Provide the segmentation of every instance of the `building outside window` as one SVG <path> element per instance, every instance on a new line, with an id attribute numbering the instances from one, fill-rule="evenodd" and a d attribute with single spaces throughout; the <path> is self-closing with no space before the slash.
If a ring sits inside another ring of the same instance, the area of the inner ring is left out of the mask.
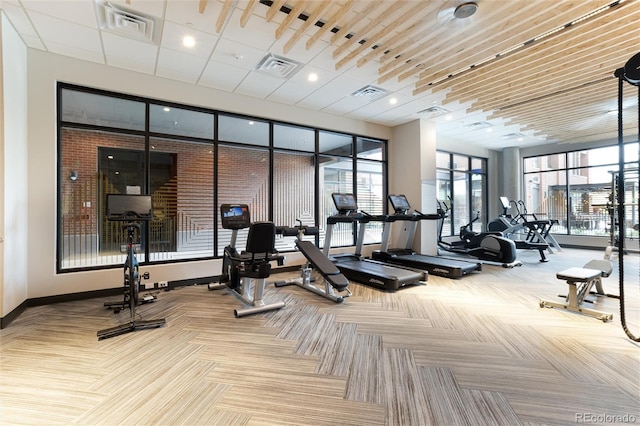
<path id="1" fill-rule="evenodd" d="M 605 147 L 524 158 L 523 170 L 525 203 L 527 213 L 557 221 L 551 231 L 557 234 L 580 235 L 611 237 L 615 232 L 613 213 L 612 187 L 616 184 L 616 178 L 618 174 L 618 145 Z M 637 211 L 631 207 L 638 196 L 638 184 L 637 171 L 638 151 L 638 143 L 627 143 L 624 147 L 628 171 L 625 177 L 625 200 L 629 206 L 626 215 L 628 222 L 625 227 L 628 238 L 638 238 L 638 230 L 633 228 L 638 222 Z M 540 164 L 547 165 L 540 168 Z"/>
<path id="2" fill-rule="evenodd" d="M 438 202 L 443 209 L 448 210 L 447 214 L 442 224 L 442 236 L 449 236 L 458 235 L 460 227 L 472 223 L 472 229 L 479 232 L 484 230 L 487 221 L 486 188 L 487 177 L 486 170 L 487 159 L 438 151 L 436 155 L 437 179 L 437 194 Z"/>

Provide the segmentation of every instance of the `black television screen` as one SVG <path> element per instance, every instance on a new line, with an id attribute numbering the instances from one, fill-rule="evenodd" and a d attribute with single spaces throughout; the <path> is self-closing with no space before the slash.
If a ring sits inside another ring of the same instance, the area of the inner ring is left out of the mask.
<path id="1" fill-rule="evenodd" d="M 242 229 L 250 226 L 250 217 L 248 205 L 244 204 L 222 204 L 220 208 L 223 229 Z"/>
<path id="2" fill-rule="evenodd" d="M 107 218 L 111 220 L 153 220 L 152 204 L 151 195 L 110 194 L 107 194 L 106 205 Z"/>
<path id="3" fill-rule="evenodd" d="M 344 193 L 333 193 L 332 196 L 336 208 L 339 212 L 354 211 L 358 210 L 358 208 L 354 194 Z"/>
<path id="4" fill-rule="evenodd" d="M 389 195 L 388 197 L 393 209 L 397 212 L 405 212 L 411 209 L 409 202 L 404 194 L 400 194 L 398 195 Z"/>

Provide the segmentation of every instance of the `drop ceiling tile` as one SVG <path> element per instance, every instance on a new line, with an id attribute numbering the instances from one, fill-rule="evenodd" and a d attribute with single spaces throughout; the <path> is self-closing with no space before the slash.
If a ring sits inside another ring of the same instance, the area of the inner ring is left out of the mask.
<path id="1" fill-rule="evenodd" d="M 206 58 L 201 57 L 165 48 L 160 48 L 156 73 L 157 76 L 183 81 L 190 83 L 195 83 L 200 76 L 207 62 Z"/>
<path id="2" fill-rule="evenodd" d="M 108 65 L 148 74 L 154 74 L 159 47 L 155 45 L 104 32 L 102 36 L 106 60 Z"/>
<path id="3" fill-rule="evenodd" d="M 212 34 L 216 35 L 216 24 L 218 16 L 222 8 L 222 3 L 215 1 L 209 1 L 206 6 L 204 13 L 199 14 L 199 0 L 183 0 L 179 1 L 171 1 L 167 2 L 166 11 L 166 20 L 177 24 L 186 26 L 190 28 Z"/>
<path id="4" fill-rule="evenodd" d="M 336 102 L 324 108 L 323 107 L 323 111 L 341 115 L 346 114 L 352 111 L 360 108 L 367 103 L 367 101 L 351 96 L 345 96 Z"/>
<path id="5" fill-rule="evenodd" d="M 281 85 L 284 83 L 284 79 L 263 74 L 256 71 L 251 71 L 245 78 L 240 85 L 236 88 L 235 93 L 256 97 L 264 99 Z"/>
<path id="6" fill-rule="evenodd" d="M 180 25 L 170 22 L 165 22 L 162 36 L 161 47 L 205 58 L 208 58 L 218 37 L 201 31 L 195 30 L 186 26 Z M 183 38 L 188 35 L 194 37 L 196 44 L 191 49 L 182 45 Z"/>
<path id="7" fill-rule="evenodd" d="M 46 50 L 52 53 L 71 57 L 92 62 L 104 64 L 105 62 L 103 53 L 98 50 L 86 50 L 65 44 L 61 44 L 49 41 L 46 41 Z"/>
<path id="8" fill-rule="evenodd" d="M 252 16 L 247 27 L 243 28 L 240 25 L 240 19 L 242 11 L 238 10 L 234 10 L 228 23 L 222 32 L 221 37 L 229 39 L 267 52 L 273 43 L 274 33 L 279 25 L 273 21 L 269 23 L 264 19 L 256 16 Z M 255 8 L 264 7 L 260 4 L 256 4 Z"/>
<path id="9" fill-rule="evenodd" d="M 252 70 L 265 55 L 264 51 L 253 47 L 224 38 L 221 38 L 216 46 L 210 60 L 231 65 L 246 70 Z"/>
<path id="10" fill-rule="evenodd" d="M 306 50 L 306 43 L 309 38 L 308 36 L 304 35 L 298 40 L 288 52 L 284 53 L 284 46 L 295 33 L 295 32 L 289 29 L 290 30 L 285 31 L 282 37 L 273 44 L 270 51 L 278 55 L 281 55 L 302 63 L 308 63 L 322 51 L 323 45 L 319 44 L 314 45 L 310 50 Z"/>
<path id="11" fill-rule="evenodd" d="M 47 48 L 53 45 L 68 47 L 67 51 L 79 50 L 84 51 L 91 52 L 95 55 L 102 55 L 102 50 L 100 41 L 99 30 L 80 25 L 37 12 L 30 12 L 29 15 L 33 23 L 38 29 L 39 34 Z"/>
<path id="12" fill-rule="evenodd" d="M 335 103 L 348 96 L 356 90 L 362 87 L 360 82 L 341 75 L 328 82 L 320 89 L 310 94 L 300 101 L 298 105 L 310 108 L 319 109 L 325 108 Z"/>
<path id="13" fill-rule="evenodd" d="M 86 0 L 78 1 L 62 1 L 40 0 L 22 0 L 22 4 L 30 16 L 35 12 L 65 21 L 93 28 L 98 28 L 94 4 L 94 2 Z"/>
<path id="14" fill-rule="evenodd" d="M 22 39 L 27 46 L 31 48 L 47 51 L 46 47 L 42 41 L 39 37 L 21 35 Z"/>
<path id="15" fill-rule="evenodd" d="M 250 71 L 225 63 L 209 62 L 198 82 L 199 85 L 218 89 L 231 92 L 239 85 L 248 73 Z"/>
<path id="16" fill-rule="evenodd" d="M 322 86 L 330 81 L 335 75 L 329 73 L 309 66 L 303 66 L 300 70 L 287 80 L 270 95 L 267 99 L 282 103 L 291 104 L 295 104 L 306 97 L 315 92 L 324 90 Z M 318 81 L 312 82 L 308 81 L 308 75 L 314 72 L 318 77 Z"/>
<path id="17" fill-rule="evenodd" d="M 3 3 L 2 6 L 2 10 L 4 11 L 12 25 L 17 32 L 24 37 L 26 36 L 31 37 L 38 37 L 37 33 L 34 29 L 30 22 L 28 17 L 24 10 L 18 5 Z"/>

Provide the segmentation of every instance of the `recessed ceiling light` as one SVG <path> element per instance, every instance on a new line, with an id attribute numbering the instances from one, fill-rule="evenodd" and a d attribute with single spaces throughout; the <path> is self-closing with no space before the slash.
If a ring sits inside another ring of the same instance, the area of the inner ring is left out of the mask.
<path id="1" fill-rule="evenodd" d="M 448 115 L 444 118 L 448 121 L 452 120 L 452 116 L 450 115 Z"/>
<path id="2" fill-rule="evenodd" d="M 395 105 L 398 101 L 397 98 L 391 98 L 390 97 L 389 102 L 391 105 Z"/>
<path id="3" fill-rule="evenodd" d="M 195 39 L 191 36 L 185 36 L 182 42 L 185 47 L 194 47 L 196 42 L 195 43 Z"/>
<path id="4" fill-rule="evenodd" d="M 165 112 L 169 112 L 170 110 L 170 108 L 168 107 L 164 107 L 163 110 Z"/>
<path id="5" fill-rule="evenodd" d="M 317 81 L 318 79 L 318 75 L 315 73 L 310 73 L 308 76 L 308 81 L 313 82 Z"/>
<path id="6" fill-rule="evenodd" d="M 254 125 L 254 121 L 249 121 L 248 124 L 250 125 Z"/>

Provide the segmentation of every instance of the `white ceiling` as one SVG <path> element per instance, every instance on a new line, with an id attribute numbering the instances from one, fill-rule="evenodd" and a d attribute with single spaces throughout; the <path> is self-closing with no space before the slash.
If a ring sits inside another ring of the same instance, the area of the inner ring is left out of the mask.
<path id="1" fill-rule="evenodd" d="M 354 0 L 329 1 L 181 0 L 114 0 L 109 3 L 122 11 L 152 18 L 155 30 L 144 40 L 130 24 L 115 30 L 104 27 L 100 19 L 104 14 L 104 0 L 3 0 L 1 7 L 28 47 L 148 74 L 390 126 L 394 126 L 423 117 L 437 121 L 439 134 L 497 151 L 510 145 L 523 147 L 548 143 L 592 141 L 615 138 L 617 116 L 605 113 L 617 106 L 617 84 L 612 72 L 640 50 L 640 0 L 622 0 L 602 12 L 579 23 L 574 21 L 612 2 L 608 0 L 571 1 L 477 0 L 478 11 L 468 19 L 453 19 L 452 9 L 464 2 L 459 0 L 404 0 L 388 1 Z M 267 53 L 298 63 L 294 74 L 286 78 L 269 75 L 254 68 Z M 625 104 L 629 131 L 637 134 L 633 116 L 637 117 L 637 97 L 628 89 Z M 386 90 L 386 95 L 374 101 L 350 95 L 369 84 Z M 448 109 L 448 115 L 419 113 L 436 105 Z M 181 43 L 187 34 L 195 38 L 195 46 L 188 48 Z M 535 38 L 555 29 L 559 32 L 540 41 Z M 492 130 L 468 125 L 486 121 Z M 319 77 L 314 83 L 307 80 L 311 72 Z M 310 18 L 306 21 L 297 17 L 301 13 Z"/>

